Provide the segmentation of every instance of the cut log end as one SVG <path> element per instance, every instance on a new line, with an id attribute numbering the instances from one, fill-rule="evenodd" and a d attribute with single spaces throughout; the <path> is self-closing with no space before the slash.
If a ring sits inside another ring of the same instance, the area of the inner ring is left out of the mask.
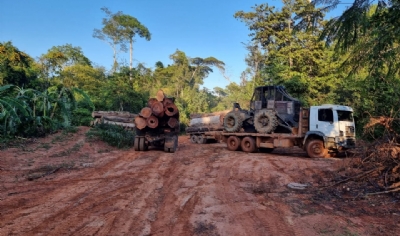
<path id="1" fill-rule="evenodd" d="M 148 107 L 143 107 L 140 113 L 140 115 L 144 118 L 149 118 L 152 114 L 152 109 Z"/>
<path id="2" fill-rule="evenodd" d="M 135 121 L 134 121 L 136 128 L 140 130 L 144 129 L 147 125 L 147 122 L 145 118 L 138 116 L 136 118 L 135 116 Z"/>
<path id="3" fill-rule="evenodd" d="M 147 126 L 151 128 L 155 128 L 158 127 L 159 122 L 157 117 L 153 116 L 150 116 L 147 120 Z"/>
<path id="4" fill-rule="evenodd" d="M 159 89 L 156 95 L 156 97 L 157 101 L 162 102 L 164 100 L 165 96 L 164 92 L 162 92 L 164 91 L 160 89 L 160 91 Z"/>
<path id="5" fill-rule="evenodd" d="M 162 103 L 160 102 L 154 102 L 152 105 L 151 109 L 152 109 L 153 114 L 159 117 L 163 117 L 164 115 L 164 107 Z"/>

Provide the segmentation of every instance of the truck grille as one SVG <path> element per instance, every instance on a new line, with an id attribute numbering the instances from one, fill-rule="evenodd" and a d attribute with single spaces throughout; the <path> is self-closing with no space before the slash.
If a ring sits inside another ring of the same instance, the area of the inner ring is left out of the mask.
<path id="1" fill-rule="evenodd" d="M 354 126 L 346 126 L 345 130 L 346 134 L 346 136 L 354 136 L 355 131 Z"/>

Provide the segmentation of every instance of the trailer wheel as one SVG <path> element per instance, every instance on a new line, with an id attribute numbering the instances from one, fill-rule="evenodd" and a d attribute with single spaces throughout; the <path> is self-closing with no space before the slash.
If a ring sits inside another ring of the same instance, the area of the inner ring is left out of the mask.
<path id="1" fill-rule="evenodd" d="M 197 143 L 201 144 L 205 144 L 207 142 L 207 138 L 203 135 L 199 135 L 197 138 Z"/>
<path id="2" fill-rule="evenodd" d="M 254 126 L 258 133 L 270 133 L 275 130 L 278 124 L 277 118 L 274 112 L 269 110 L 263 109 L 256 113 L 254 117 Z"/>
<path id="3" fill-rule="evenodd" d="M 140 138 L 136 136 L 134 142 L 134 150 L 136 151 L 140 151 L 139 146 L 139 142 Z"/>
<path id="4" fill-rule="evenodd" d="M 242 128 L 243 122 L 243 120 L 241 116 L 240 117 L 240 112 L 231 111 L 225 115 L 223 122 L 223 126 L 226 132 L 237 132 Z"/>
<path id="5" fill-rule="evenodd" d="M 328 151 L 324 146 L 323 141 L 318 139 L 314 139 L 307 142 L 306 150 L 309 157 L 314 158 L 323 158 L 328 156 Z"/>
<path id="6" fill-rule="evenodd" d="M 255 139 L 251 137 L 244 137 L 241 142 L 241 147 L 244 152 L 248 152 L 251 153 L 256 151 L 257 149 Z"/>
<path id="7" fill-rule="evenodd" d="M 239 150 L 241 141 L 237 136 L 230 136 L 229 138 L 228 136 L 227 142 L 226 140 L 228 150 L 232 151 L 236 151 Z"/>
<path id="8" fill-rule="evenodd" d="M 145 142 L 145 137 L 139 137 L 139 150 L 141 151 L 145 151 L 147 150 L 147 146 Z"/>
<path id="9" fill-rule="evenodd" d="M 197 137 L 199 136 L 192 134 L 190 137 L 191 144 L 192 143 L 197 143 L 198 142 L 198 138 Z"/>

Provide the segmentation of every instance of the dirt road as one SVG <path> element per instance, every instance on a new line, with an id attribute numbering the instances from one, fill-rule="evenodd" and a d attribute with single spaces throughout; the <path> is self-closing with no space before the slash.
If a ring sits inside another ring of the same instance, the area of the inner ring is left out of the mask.
<path id="1" fill-rule="evenodd" d="M 187 136 L 180 136 L 178 151 L 173 154 L 157 150 L 138 152 L 131 150 L 116 150 L 99 141 L 89 142 L 85 136 L 88 128 L 81 127 L 79 132 L 72 134 L 56 134 L 24 146 L 0 150 L 0 235 L 277 235 L 396 235 L 400 226 L 399 202 L 395 201 L 364 201 L 339 200 L 315 190 L 325 182 L 330 170 L 334 170 L 345 162 L 341 159 L 308 159 L 301 150 L 294 149 L 277 151 L 271 154 L 259 153 L 250 154 L 228 151 L 223 143 L 199 145 L 190 143 Z M 307 188 L 303 190 L 288 188 L 288 184 L 293 182 L 307 184 Z"/>

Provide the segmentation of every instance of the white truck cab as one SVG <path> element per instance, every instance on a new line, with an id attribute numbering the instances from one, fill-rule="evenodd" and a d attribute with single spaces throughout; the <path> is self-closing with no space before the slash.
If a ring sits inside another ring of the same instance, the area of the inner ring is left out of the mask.
<path id="1" fill-rule="evenodd" d="M 325 104 L 318 106 L 311 106 L 309 116 L 309 130 L 306 134 L 304 141 L 305 144 L 309 138 L 313 137 L 318 136 L 323 139 L 325 149 L 331 151 L 335 152 L 355 147 L 355 125 L 353 117 L 353 109 L 350 107 L 341 105 Z"/>

